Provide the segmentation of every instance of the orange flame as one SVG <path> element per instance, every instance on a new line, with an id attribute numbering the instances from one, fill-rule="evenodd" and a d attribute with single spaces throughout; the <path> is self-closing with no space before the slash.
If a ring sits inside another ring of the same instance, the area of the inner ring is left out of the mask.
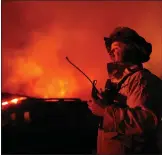
<path id="1" fill-rule="evenodd" d="M 14 98 L 16 99 L 12 99 L 10 102 L 14 104 L 17 104 L 19 100 L 18 98 Z"/>
<path id="2" fill-rule="evenodd" d="M 26 99 L 26 97 L 18 97 L 20 98 L 15 98 L 11 100 L 2 102 L 2 106 L 3 106 L 11 104 L 16 104 L 21 103 L 21 101 Z"/>
<path id="3" fill-rule="evenodd" d="M 6 101 L 4 102 L 2 102 L 2 106 L 7 105 L 8 105 L 8 102 Z"/>
<path id="4" fill-rule="evenodd" d="M 7 56 L 8 61 L 12 67 L 12 69 L 14 72 L 10 75 L 6 81 L 3 86 L 3 90 L 7 92 L 24 94 L 28 96 L 41 97 L 47 97 L 45 98 L 52 97 L 72 97 L 72 96 L 78 89 L 78 84 L 75 77 L 72 72 L 72 71 L 65 68 L 60 67 L 56 53 L 57 52 L 53 52 L 53 55 L 48 55 L 53 51 L 57 51 L 59 47 L 57 47 L 58 45 L 53 43 L 55 42 L 55 41 L 53 37 L 48 36 L 42 36 L 42 34 L 33 33 L 33 38 L 31 46 L 24 50 L 24 54 L 30 51 L 30 55 L 25 56 L 27 57 L 16 56 L 15 58 Z"/>

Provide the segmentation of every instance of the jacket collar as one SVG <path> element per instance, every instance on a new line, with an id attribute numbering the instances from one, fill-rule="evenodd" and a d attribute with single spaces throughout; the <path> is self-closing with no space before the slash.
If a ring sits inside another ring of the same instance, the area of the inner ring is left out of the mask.
<path id="1" fill-rule="evenodd" d="M 143 65 L 141 64 L 137 65 L 128 63 L 108 63 L 107 66 L 108 75 L 111 81 L 111 82 L 116 83 L 118 83 L 127 75 L 138 70 L 139 70 L 143 69 Z"/>

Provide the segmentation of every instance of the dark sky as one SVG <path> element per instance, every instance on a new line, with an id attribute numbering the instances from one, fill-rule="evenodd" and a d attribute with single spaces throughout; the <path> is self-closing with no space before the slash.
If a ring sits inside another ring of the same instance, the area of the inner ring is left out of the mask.
<path id="1" fill-rule="evenodd" d="M 77 65 L 93 79 L 98 79 L 98 88 L 103 87 L 107 78 L 106 65 L 108 58 L 104 44 L 103 37 L 108 35 L 116 26 L 127 26 L 133 28 L 141 35 L 145 37 L 147 41 L 151 42 L 153 46 L 153 50 L 150 61 L 144 65 L 155 74 L 162 78 L 162 2 L 159 1 L 155 2 L 148 1 L 142 2 L 138 1 L 134 2 L 102 1 L 77 1 L 65 2 L 51 1 L 47 2 L 43 1 L 28 1 L 20 2 L 2 2 L 2 91 L 5 91 L 15 93 L 21 93 L 32 96 L 51 97 L 73 97 L 88 98 L 91 90 L 91 86 L 87 79 L 65 60 L 66 56 Z"/>

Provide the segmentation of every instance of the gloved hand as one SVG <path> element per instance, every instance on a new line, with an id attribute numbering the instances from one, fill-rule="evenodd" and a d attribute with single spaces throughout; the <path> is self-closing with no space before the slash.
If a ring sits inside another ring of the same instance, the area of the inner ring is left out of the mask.
<path id="1" fill-rule="evenodd" d="M 96 87 L 96 85 L 97 81 L 95 80 L 94 79 L 92 86 L 92 90 L 91 94 L 92 98 L 96 100 L 100 98 L 99 95 L 98 97 L 99 92 Z"/>
<path id="2" fill-rule="evenodd" d="M 102 103 L 102 100 L 98 99 L 97 100 L 93 99 L 92 100 L 88 102 L 88 107 L 94 115 L 98 116 L 102 116 L 100 117 L 104 116 L 105 107 Z"/>

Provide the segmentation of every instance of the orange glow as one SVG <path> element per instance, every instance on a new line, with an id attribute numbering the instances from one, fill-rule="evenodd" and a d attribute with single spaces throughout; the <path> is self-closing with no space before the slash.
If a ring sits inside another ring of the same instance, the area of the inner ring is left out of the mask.
<path id="1" fill-rule="evenodd" d="M 27 122 L 31 121 L 30 120 L 30 112 L 24 112 L 24 120 Z"/>
<path id="2" fill-rule="evenodd" d="M 162 77 L 162 69 L 161 65 L 162 59 L 162 52 L 161 39 L 162 30 L 160 26 L 161 25 L 162 3 L 157 1 L 153 2 L 113 2 L 109 1 L 93 2 L 86 1 L 70 2 L 49 1 L 45 2 L 37 1 L 32 1 L 28 3 L 22 2 L 7 3 L 3 2 L 2 5 L 2 91 L 11 93 L 22 94 L 29 96 L 47 98 L 55 98 L 59 97 L 63 98 L 71 98 L 71 97 L 91 100 L 91 85 L 84 76 L 80 74 L 77 70 L 66 61 L 65 57 L 68 56 L 70 60 L 86 73 L 92 80 L 98 80 L 97 87 L 102 89 L 104 86 L 107 78 L 106 64 L 109 59 L 105 47 L 103 37 L 108 36 L 113 29 L 117 26 L 127 26 L 133 28 L 141 35 L 145 37 L 147 41 L 151 42 L 153 46 L 153 51 L 151 55 L 151 60 L 145 65 L 149 70 L 157 75 Z"/>
<path id="3" fill-rule="evenodd" d="M 16 99 L 12 99 L 10 102 L 14 104 L 17 104 L 19 100 L 18 98 L 14 98 Z"/>
<path id="4" fill-rule="evenodd" d="M 9 103 L 6 101 L 4 102 L 2 102 L 2 106 L 7 105 Z"/>
<path id="5" fill-rule="evenodd" d="M 14 72 L 12 77 L 8 77 L 8 82 L 5 83 L 5 88 L 11 90 L 8 92 L 25 94 L 25 95 L 45 98 L 52 97 L 71 97 L 77 90 L 78 92 L 78 85 L 75 77 L 73 74 L 71 69 L 69 70 L 65 68 L 59 69 L 58 62 L 58 58 L 54 55 L 49 56 L 47 52 L 44 51 L 49 51 L 49 52 L 57 50 L 58 46 L 53 43 L 55 42 L 52 37 L 46 36 L 42 36 L 42 34 L 37 33 L 33 33 L 33 38 L 31 46 L 26 49 L 26 52 L 31 50 L 32 55 L 30 55 L 25 58 L 17 56 L 17 58 L 16 59 L 10 58 L 10 63 L 13 64 L 13 68 Z M 17 104 L 17 99 L 13 103 Z M 37 54 L 36 51 L 40 51 Z M 11 83 L 12 85 L 12 90 L 11 87 Z"/>
<path id="6" fill-rule="evenodd" d="M 14 120 L 12 121 L 16 120 L 16 113 L 13 113 L 10 115 L 11 119 L 12 120 Z"/>
<path id="7" fill-rule="evenodd" d="M 11 104 L 16 104 L 21 103 L 21 101 L 26 99 L 26 97 L 18 97 L 20 98 L 15 98 L 11 100 L 2 102 L 2 106 L 3 106 Z"/>

